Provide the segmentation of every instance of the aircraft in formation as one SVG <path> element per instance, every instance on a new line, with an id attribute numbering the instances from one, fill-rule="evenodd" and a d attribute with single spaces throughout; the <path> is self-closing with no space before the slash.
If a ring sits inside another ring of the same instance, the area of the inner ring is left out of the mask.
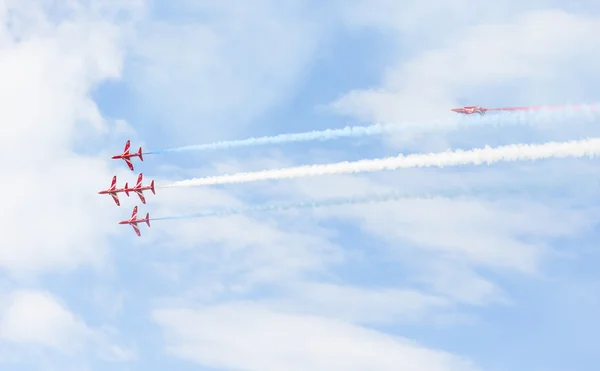
<path id="1" fill-rule="evenodd" d="M 150 228 L 150 222 L 149 213 L 147 213 L 145 218 L 143 219 L 137 219 L 137 216 L 138 208 L 136 205 L 133 210 L 132 214 L 130 218 L 126 220 L 120 221 L 119 224 L 124 225 L 128 224 L 131 225 L 135 233 L 139 236 L 141 236 L 140 230 L 139 229 L 137 225 L 139 223 L 143 223 L 145 222 Z"/>
<path id="2" fill-rule="evenodd" d="M 107 194 L 111 195 L 117 206 L 120 206 L 120 201 L 119 201 L 117 193 L 125 191 L 122 189 L 117 189 L 116 186 L 117 179 L 116 175 L 114 175 L 111 184 L 109 188 L 105 190 L 99 191 L 98 194 Z"/>
<path id="3" fill-rule="evenodd" d="M 145 191 L 150 191 L 155 195 L 155 183 L 153 179 L 149 185 L 143 185 L 143 175 L 141 172 L 138 176 L 136 184 L 132 187 L 130 187 L 127 181 L 123 188 L 117 188 L 117 175 L 113 176 L 111 183 L 109 188 L 98 192 L 101 195 L 107 194 L 112 197 L 117 206 L 120 206 L 120 201 L 117 193 L 124 193 L 129 197 L 131 192 L 137 194 L 140 200 L 144 204 L 146 204 L 146 199 L 143 193 Z M 111 159 L 121 159 L 125 161 L 130 170 L 134 171 L 134 167 L 130 159 L 138 156 L 142 162 L 143 160 L 143 156 L 142 147 L 139 147 L 138 153 L 130 153 L 130 140 L 127 140 L 122 154 L 112 156 Z M 139 223 L 145 223 L 150 227 L 149 213 L 146 214 L 146 218 L 142 219 L 137 219 L 138 206 L 135 206 L 130 219 L 118 222 L 121 224 L 127 224 L 131 225 L 138 236 L 142 236 L 137 225 Z"/>
<path id="4" fill-rule="evenodd" d="M 135 157 L 139 157 L 142 162 L 143 158 L 142 147 L 139 147 L 139 149 L 137 153 L 130 153 L 130 140 L 127 140 L 122 154 L 113 156 L 110 158 L 115 159 L 121 159 L 125 161 L 131 171 L 134 171 L 134 167 L 131 161 L 131 158 Z"/>
<path id="5" fill-rule="evenodd" d="M 135 186 L 130 188 L 126 182 L 124 187 L 120 189 L 116 187 L 117 178 L 114 176 L 109 188 L 98 192 L 100 194 L 109 194 L 117 205 L 120 206 L 120 202 L 118 197 L 118 193 L 125 193 L 128 197 L 130 192 L 137 194 L 144 205 L 146 201 L 142 191 L 149 190 L 155 195 L 154 179 L 149 185 L 143 187 L 142 182 L 143 175 L 140 173 Z M 536 107 L 532 106 L 526 107 L 496 108 L 486 108 L 479 106 L 466 106 L 461 108 L 452 108 L 451 111 L 466 115 L 479 114 L 483 116 L 489 111 L 515 111 L 532 110 L 546 108 L 561 108 L 561 106 L 541 107 Z M 122 154 L 112 156 L 111 159 L 124 160 L 131 171 L 135 171 L 131 159 L 135 157 L 139 157 L 140 161 L 144 161 L 141 145 L 136 153 L 130 153 L 130 140 L 127 140 Z M 137 224 L 145 222 L 150 228 L 149 214 L 146 214 L 146 219 L 137 219 L 137 206 L 135 206 L 132 215 L 130 219 L 119 222 L 119 224 L 130 224 L 138 236 L 141 235 Z"/>
<path id="6" fill-rule="evenodd" d="M 117 177 L 114 175 L 111 184 L 109 188 L 105 190 L 99 191 L 98 194 L 107 194 L 111 195 L 117 206 L 120 206 L 120 202 L 117 194 L 122 192 L 126 194 L 129 198 L 129 193 L 132 192 L 137 194 L 143 204 L 147 204 L 145 198 L 142 191 L 149 190 L 155 195 L 155 189 L 154 180 L 151 181 L 150 185 L 144 186 L 142 184 L 143 179 L 143 175 L 141 172 L 138 177 L 137 182 L 135 186 L 130 188 L 126 182 L 124 188 L 116 188 Z"/>
<path id="7" fill-rule="evenodd" d="M 125 184 L 123 191 L 127 196 L 129 196 L 129 192 L 132 192 L 137 194 L 143 204 L 147 204 L 144 196 L 143 193 L 144 190 L 150 190 L 154 195 L 155 193 L 156 195 L 155 190 L 154 180 L 151 181 L 150 185 L 144 186 L 142 184 L 143 173 L 140 173 L 137 180 L 136 184 L 133 188 L 129 188 L 127 181 Z"/>

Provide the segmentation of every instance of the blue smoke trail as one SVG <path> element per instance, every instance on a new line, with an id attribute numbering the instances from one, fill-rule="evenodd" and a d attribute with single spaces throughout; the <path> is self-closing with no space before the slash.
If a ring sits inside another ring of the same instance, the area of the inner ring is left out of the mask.
<path id="1" fill-rule="evenodd" d="M 344 138 L 352 138 L 373 136 L 411 131 L 453 130 L 478 125 L 495 126 L 511 124 L 523 124 L 544 121 L 555 121 L 573 117 L 573 113 L 587 114 L 589 118 L 591 113 L 598 114 L 597 110 L 590 106 L 586 108 L 567 108 L 556 111 L 520 111 L 490 112 L 484 116 L 475 115 L 471 116 L 462 116 L 457 118 L 420 123 L 414 122 L 398 124 L 376 124 L 368 126 L 349 126 L 339 129 L 330 129 L 300 133 L 282 134 L 274 136 L 255 137 L 238 140 L 222 141 L 204 144 L 193 145 L 161 150 L 145 152 L 146 155 L 172 153 L 192 151 L 207 151 L 243 147 L 281 144 L 311 141 L 326 141 Z"/>
<path id="2" fill-rule="evenodd" d="M 422 192 L 418 193 L 414 192 L 403 192 L 393 191 L 388 193 L 359 196 L 332 198 L 316 201 L 307 201 L 284 204 L 270 204 L 202 212 L 175 216 L 154 218 L 150 220 L 174 220 L 204 218 L 215 217 L 225 217 L 235 215 L 251 213 L 267 212 L 271 211 L 278 212 L 296 209 L 314 209 L 326 207 L 377 203 L 381 203 L 406 199 L 424 199 L 447 198 L 455 198 L 468 196 L 472 196 L 483 193 L 490 194 L 496 193 L 507 194 L 515 194 L 520 192 L 527 191 L 529 198 L 552 196 L 555 198 L 565 196 L 548 185 L 535 186 L 529 184 L 526 188 L 515 186 L 480 187 L 479 190 L 472 188 L 468 189 L 466 188 L 451 190 L 428 194 Z M 577 193 L 577 190 L 571 192 Z"/>
<path id="3" fill-rule="evenodd" d="M 217 217 L 224 217 L 234 215 L 257 212 L 276 211 L 284 211 L 294 209 L 311 209 L 332 206 L 372 203 L 378 203 L 412 197 L 416 195 L 404 193 L 391 192 L 386 194 L 339 198 L 333 198 L 320 201 L 309 201 L 285 204 L 259 205 L 233 209 L 228 209 L 175 216 L 158 218 L 154 218 L 151 220 L 170 220 L 198 218 Z"/>
<path id="4" fill-rule="evenodd" d="M 402 125 L 386 124 L 376 124 L 369 126 L 348 126 L 341 129 L 329 129 L 321 131 L 314 131 L 302 133 L 284 134 L 273 136 L 255 137 L 239 140 L 223 141 L 211 143 L 187 146 L 148 152 L 145 154 L 159 154 L 190 151 L 208 151 L 213 150 L 252 146 L 257 146 L 271 144 L 279 144 L 319 140 L 324 141 L 347 137 L 359 137 L 372 136 L 401 131 L 403 127 Z"/>

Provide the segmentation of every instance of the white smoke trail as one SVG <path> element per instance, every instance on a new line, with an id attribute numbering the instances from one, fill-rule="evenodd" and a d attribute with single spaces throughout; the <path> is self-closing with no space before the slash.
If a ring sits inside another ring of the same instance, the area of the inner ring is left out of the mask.
<path id="1" fill-rule="evenodd" d="M 323 165 L 310 165 L 297 167 L 215 176 L 185 180 L 162 186 L 159 188 L 187 187 L 222 184 L 241 183 L 277 179 L 286 179 L 315 176 L 367 172 L 373 172 L 406 168 L 439 167 L 465 165 L 473 165 L 490 164 L 498 162 L 546 159 L 550 158 L 583 157 L 595 157 L 600 155 L 600 138 L 563 142 L 551 142 L 537 145 L 523 144 L 510 145 L 493 148 L 487 146 L 481 149 L 449 151 L 438 153 L 403 155 L 387 158 L 335 163 Z"/>

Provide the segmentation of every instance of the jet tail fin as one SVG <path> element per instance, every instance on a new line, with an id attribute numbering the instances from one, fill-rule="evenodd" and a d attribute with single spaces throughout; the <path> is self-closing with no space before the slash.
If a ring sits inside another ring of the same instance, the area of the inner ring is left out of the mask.
<path id="1" fill-rule="evenodd" d="M 150 188 L 153 194 L 155 194 L 155 184 L 154 180 L 152 180 L 150 186 Z"/>
<path id="2" fill-rule="evenodd" d="M 129 198 L 128 183 L 129 182 L 126 182 L 124 186 L 124 192 Z"/>
<path id="3" fill-rule="evenodd" d="M 149 228 L 150 226 L 150 222 L 149 213 L 147 213 L 145 219 L 145 221 L 148 226 Z"/>
<path id="4" fill-rule="evenodd" d="M 143 160 L 142 147 L 139 147 L 138 153 L 137 153 L 141 161 L 145 161 Z"/>

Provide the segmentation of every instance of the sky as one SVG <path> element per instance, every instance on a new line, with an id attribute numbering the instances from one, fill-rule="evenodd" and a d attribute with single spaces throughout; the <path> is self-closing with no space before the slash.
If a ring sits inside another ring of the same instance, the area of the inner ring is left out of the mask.
<path id="1" fill-rule="evenodd" d="M 96 192 L 108 187 L 114 174 L 120 185 L 134 182 L 139 171 L 159 185 L 190 178 L 292 166 L 521 143 L 573 140 L 600 136 L 600 117 L 592 113 L 532 114 L 517 122 L 503 116 L 493 120 L 457 117 L 449 108 L 466 105 L 496 107 L 600 102 L 600 5 L 592 1 L 510 0 L 489 5 L 479 1 L 305 0 L 86 1 L 0 0 L 0 159 L 2 166 L 0 221 L 0 367 L 4 370 L 87 370 L 380 371 L 547 371 L 596 370 L 599 363 L 600 301 L 598 230 L 600 183 L 597 158 L 567 158 L 473 166 L 403 170 L 188 188 L 157 189 L 144 206 L 137 198 L 120 195 L 121 207 Z M 126 139 L 148 151 L 188 145 L 378 123 L 403 124 L 406 130 L 378 136 L 221 150 L 150 155 L 134 160 L 135 172 L 109 157 L 122 151 Z M 321 201 L 393 190 L 434 195 L 380 203 L 253 213 L 217 218 L 157 220 L 139 236 L 118 222 L 129 217 L 134 204 L 154 218 L 266 204 Z"/>

